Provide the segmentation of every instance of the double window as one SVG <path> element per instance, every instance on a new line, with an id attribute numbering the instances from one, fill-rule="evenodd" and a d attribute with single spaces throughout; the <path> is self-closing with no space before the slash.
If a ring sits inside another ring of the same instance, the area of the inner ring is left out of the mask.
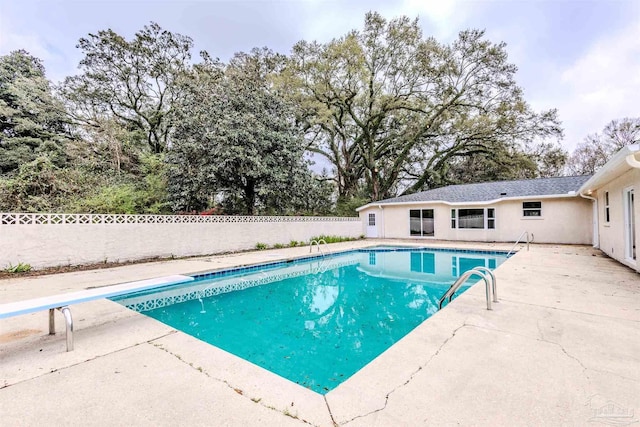
<path id="1" fill-rule="evenodd" d="M 466 229 L 495 229 L 496 222 L 495 215 L 495 208 L 475 208 L 473 209 L 451 209 L 451 228 Z"/>
<path id="2" fill-rule="evenodd" d="M 537 201 L 533 202 L 523 202 L 523 216 L 526 217 L 541 217 L 541 202 Z"/>
<path id="3" fill-rule="evenodd" d="M 410 236 L 434 236 L 434 209 L 423 209 L 421 210 L 410 210 Z"/>

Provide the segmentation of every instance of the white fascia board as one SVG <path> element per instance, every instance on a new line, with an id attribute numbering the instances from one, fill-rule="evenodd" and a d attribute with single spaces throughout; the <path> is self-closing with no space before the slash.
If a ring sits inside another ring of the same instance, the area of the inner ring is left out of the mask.
<path id="1" fill-rule="evenodd" d="M 417 201 L 382 203 L 370 203 L 356 209 L 357 213 L 365 209 L 374 207 L 399 206 L 415 205 L 434 204 L 442 204 L 452 206 L 481 206 L 495 204 L 506 201 L 531 200 L 553 199 L 564 198 L 575 198 L 578 194 L 572 191 L 566 194 L 562 194 L 512 197 L 507 197 L 484 201 L 464 202 L 451 202 L 440 200 Z"/>
<path id="2" fill-rule="evenodd" d="M 622 148 L 602 167 L 588 180 L 580 187 L 578 193 L 588 195 L 599 188 L 603 186 L 624 173 L 633 168 L 640 168 L 640 163 L 636 156 L 640 151 L 640 144 L 633 144 Z"/>

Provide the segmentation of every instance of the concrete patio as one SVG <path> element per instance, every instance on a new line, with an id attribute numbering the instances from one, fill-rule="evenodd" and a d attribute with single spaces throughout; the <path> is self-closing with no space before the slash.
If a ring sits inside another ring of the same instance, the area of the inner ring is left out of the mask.
<path id="1" fill-rule="evenodd" d="M 640 275 L 586 246 L 532 245 L 530 251 L 522 250 L 496 270 L 500 300 L 492 312 L 486 310 L 482 283 L 473 287 L 334 390 L 322 396 L 154 320 L 106 300 L 83 303 L 72 307 L 76 327 L 74 352 L 65 352 L 63 321 L 58 317 L 58 335 L 47 336 L 47 312 L 0 320 L 0 418 L 2 425 L 315 425 L 321 426 L 476 425 L 627 425 L 640 420 Z M 132 265 L 106 269 L 0 281 L 0 303 L 167 275 L 189 273 L 306 255 L 309 248 L 292 248 Z M 501 249 L 510 249 L 510 245 L 428 241 L 424 245 Z M 371 240 L 330 245 L 332 250 L 366 246 L 376 243 Z M 384 244 L 416 243 L 384 240 Z"/>

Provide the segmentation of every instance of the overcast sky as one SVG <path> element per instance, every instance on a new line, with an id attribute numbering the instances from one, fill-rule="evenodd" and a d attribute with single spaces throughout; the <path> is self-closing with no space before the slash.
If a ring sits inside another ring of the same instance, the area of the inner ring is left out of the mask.
<path id="1" fill-rule="evenodd" d="M 454 40 L 459 30 L 470 28 L 485 29 L 489 39 L 495 42 L 506 41 L 510 61 L 519 67 L 517 81 L 524 90 L 526 98 L 536 110 L 557 108 L 565 130 L 564 147 L 571 151 L 587 134 L 601 131 L 612 118 L 640 117 L 640 0 L 388 0 L 295 0 L 283 1 L 261 0 L 139 1 L 0 0 L 0 55 L 22 48 L 43 60 L 49 78 L 56 81 L 76 72 L 81 55 L 76 46 L 78 38 L 109 28 L 128 38 L 152 20 L 165 29 L 193 37 L 196 51 L 206 50 L 213 56 L 226 61 L 236 52 L 264 46 L 287 54 L 293 44 L 301 39 L 325 41 L 362 27 L 365 13 L 373 9 L 388 18 L 404 15 L 419 18 L 425 36 L 433 36 L 442 42 Z"/>

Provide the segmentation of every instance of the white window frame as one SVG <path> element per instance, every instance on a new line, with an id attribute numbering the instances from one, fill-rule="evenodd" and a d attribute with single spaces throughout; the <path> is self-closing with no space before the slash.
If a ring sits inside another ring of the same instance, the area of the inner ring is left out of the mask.
<path id="1" fill-rule="evenodd" d="M 472 207 L 470 208 L 465 207 L 461 208 L 451 208 L 451 221 L 450 225 L 452 229 L 469 230 L 496 230 L 496 209 L 493 207 L 482 208 Z M 474 209 L 483 210 L 483 228 L 474 228 L 460 227 L 459 220 L 460 219 L 459 212 L 460 209 L 466 210 L 470 209 Z M 488 215 L 490 210 L 494 211 L 493 212 L 493 217 L 490 219 Z M 489 221 L 493 221 L 493 228 L 489 228 Z"/>
<path id="2" fill-rule="evenodd" d="M 610 208 L 609 193 L 607 190 L 604 194 L 604 222 L 608 224 L 610 223 Z"/>
<path id="3" fill-rule="evenodd" d="M 368 226 L 372 227 L 375 226 L 376 226 L 376 214 L 374 213 L 369 213 L 368 216 Z"/>
<path id="4" fill-rule="evenodd" d="M 543 208 L 542 205 L 542 201 L 535 200 L 532 200 L 528 201 L 523 201 L 522 204 L 522 217 L 525 219 L 538 219 L 542 218 L 542 212 Z M 532 208 L 534 207 L 525 207 L 526 202 L 527 203 L 539 203 L 540 207 Z M 539 215 L 526 215 L 525 212 L 536 212 L 534 211 L 539 211 Z"/>
<path id="5" fill-rule="evenodd" d="M 422 237 L 427 238 L 435 238 L 435 209 L 431 208 L 420 208 L 418 209 L 409 209 L 409 236 L 412 238 L 418 238 Z M 424 234 L 423 223 L 423 210 L 432 211 L 434 229 L 433 234 L 428 235 Z M 420 211 L 420 228 L 421 234 L 411 234 L 411 211 Z"/>

